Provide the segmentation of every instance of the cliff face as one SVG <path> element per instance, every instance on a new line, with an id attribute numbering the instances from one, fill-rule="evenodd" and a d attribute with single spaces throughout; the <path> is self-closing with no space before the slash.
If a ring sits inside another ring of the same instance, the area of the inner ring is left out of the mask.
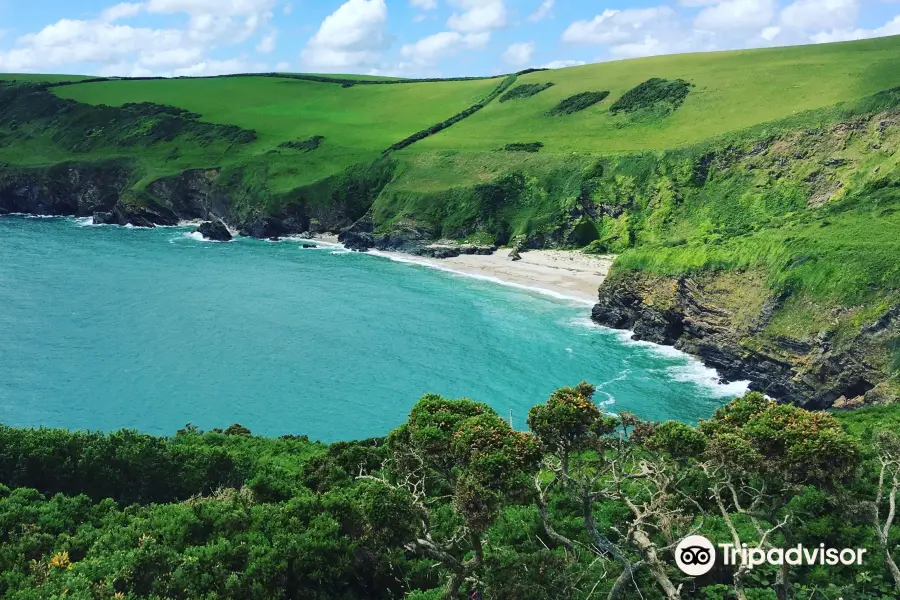
<path id="1" fill-rule="evenodd" d="M 89 165 L 63 164 L 44 169 L 29 169 L 0 175 L 0 213 L 26 213 L 30 214 L 90 216 L 96 211 L 111 211 L 119 201 L 121 195 L 129 186 L 132 174 L 131 166 L 126 162 L 113 161 Z"/>
<path id="2" fill-rule="evenodd" d="M 592 310 L 592 319 L 598 324 L 617 329 L 631 329 L 634 333 L 633 338 L 675 347 L 699 358 L 728 381 L 749 380 L 752 388 L 783 401 L 814 409 L 893 401 L 895 395 L 887 381 L 890 343 L 900 332 L 900 308 L 889 309 L 872 325 L 847 332 L 822 331 L 813 336 L 793 336 L 773 335 L 769 327 L 784 301 L 767 291 L 761 277 L 755 273 L 708 273 L 694 277 L 667 277 L 635 272 L 620 272 L 612 275 L 601 287 L 598 302 Z"/>
<path id="3" fill-rule="evenodd" d="M 246 199 L 255 192 L 245 190 L 241 174 L 224 176 L 220 169 L 190 169 L 178 175 L 161 178 L 151 182 L 144 189 L 136 190 L 134 184 L 141 176 L 130 161 L 111 160 L 88 163 L 65 163 L 48 167 L 0 169 L 0 214 L 19 213 L 41 215 L 91 216 L 99 223 L 153 227 L 159 225 L 176 225 L 180 220 L 219 219 L 248 236 L 270 238 L 312 230 L 316 232 L 336 231 L 353 223 L 368 208 L 363 197 L 361 206 L 350 202 L 316 203 L 307 198 L 318 192 L 327 198 L 342 199 L 341 193 L 327 190 L 316 190 L 283 200 L 270 212 L 261 212 Z M 376 180 L 359 195 L 375 197 L 383 185 Z M 342 193 L 346 196 L 359 191 L 359 181 L 365 179 L 365 173 L 356 179 L 357 187 L 349 185 Z"/>

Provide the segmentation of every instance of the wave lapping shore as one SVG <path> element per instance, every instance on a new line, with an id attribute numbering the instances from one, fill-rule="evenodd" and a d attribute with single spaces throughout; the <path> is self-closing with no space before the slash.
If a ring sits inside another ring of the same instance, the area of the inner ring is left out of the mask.
<path id="1" fill-rule="evenodd" d="M 599 288 L 607 276 L 614 259 L 611 255 L 589 255 L 578 251 L 560 250 L 529 250 L 520 252 L 521 259 L 514 261 L 502 249 L 492 254 L 465 254 L 439 259 L 423 257 L 393 250 L 368 250 L 369 254 L 411 264 L 417 264 L 481 279 L 491 280 L 497 283 L 523 288 L 592 306 L 597 302 Z M 315 239 L 326 244 L 341 245 L 336 236 L 320 235 Z"/>

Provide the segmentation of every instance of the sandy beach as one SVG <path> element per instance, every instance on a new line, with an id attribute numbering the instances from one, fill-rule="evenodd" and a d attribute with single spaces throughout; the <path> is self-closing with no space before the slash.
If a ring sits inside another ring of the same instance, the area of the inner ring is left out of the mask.
<path id="1" fill-rule="evenodd" d="M 497 280 L 497 282 L 526 287 L 589 304 L 595 303 L 598 295 L 598 288 L 606 277 L 614 257 L 589 255 L 576 251 L 554 250 L 530 250 L 521 253 L 522 260 L 513 261 L 508 257 L 509 249 L 501 249 L 491 255 L 461 255 L 457 257 L 442 259 L 423 258 L 398 252 L 369 251 L 374 255 L 412 264 L 418 264 L 480 278 Z M 319 236 L 319 241 L 337 244 L 336 236 Z"/>

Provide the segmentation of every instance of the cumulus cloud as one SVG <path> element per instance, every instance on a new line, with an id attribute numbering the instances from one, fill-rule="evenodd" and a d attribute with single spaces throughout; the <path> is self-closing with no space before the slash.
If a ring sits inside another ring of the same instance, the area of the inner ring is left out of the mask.
<path id="1" fill-rule="evenodd" d="M 640 38 L 649 30 L 658 28 L 662 24 L 669 23 L 675 20 L 676 14 L 672 9 L 666 6 L 643 9 L 613 10 L 609 8 L 589 21 L 577 21 L 573 23 L 564 31 L 562 38 L 565 42 L 581 44 L 608 45 L 615 45 L 630 42 Z"/>
<path id="2" fill-rule="evenodd" d="M 535 46 L 534 42 L 512 43 L 504 52 L 502 57 L 505 62 L 513 66 L 524 66 L 530 62 L 535 50 Z"/>
<path id="3" fill-rule="evenodd" d="M 465 33 L 476 33 L 500 29 L 506 26 L 507 20 L 507 11 L 503 0 L 450 0 L 453 5 L 463 12 L 454 12 L 447 22 L 448 27 L 453 30 Z"/>
<path id="4" fill-rule="evenodd" d="M 448 31 L 431 35 L 421 39 L 414 43 L 405 45 L 401 48 L 400 53 L 403 58 L 408 59 L 411 63 L 401 63 L 407 71 L 411 65 L 421 66 L 433 65 L 443 59 L 454 55 L 464 50 L 483 49 L 489 41 L 489 34 L 485 32 L 476 34 L 464 34 L 454 31 Z"/>
<path id="5" fill-rule="evenodd" d="M 694 28 L 702 30 L 716 32 L 729 32 L 758 30 L 769 25 L 774 18 L 777 8 L 777 0 L 725 0 L 704 9 L 698 14 L 694 22 Z"/>
<path id="6" fill-rule="evenodd" d="M 270 54 L 275 48 L 277 36 L 277 31 L 273 31 L 262 37 L 262 38 L 256 47 L 257 52 L 264 54 Z"/>
<path id="7" fill-rule="evenodd" d="M 611 58 L 628 58 L 707 49 L 713 49 L 710 33 L 691 29 L 673 9 L 667 6 L 659 6 L 642 9 L 614 10 L 608 9 L 591 20 L 575 21 L 562 34 L 562 41 L 574 44 L 605 46 Z"/>
<path id="8" fill-rule="evenodd" d="M 823 31 L 816 33 L 811 36 L 812 41 L 819 43 L 835 42 L 885 36 L 900 35 L 900 14 L 883 26 L 875 29 L 851 28 L 835 28 L 827 31 Z"/>
<path id="9" fill-rule="evenodd" d="M 380 53 L 390 44 L 385 32 L 388 14 L 385 0 L 348 0 L 324 20 L 301 53 L 301 58 L 307 66 L 313 69 L 344 69 L 375 64 L 380 57 Z"/>
<path id="10" fill-rule="evenodd" d="M 540 66 L 540 68 L 553 69 L 563 68 L 575 66 L 580 66 L 588 63 L 584 61 L 576 60 L 555 60 Z"/>
<path id="11" fill-rule="evenodd" d="M 850 26 L 856 23 L 859 15 L 859 0 L 798 0 L 782 10 L 779 16 L 779 22 L 782 27 L 809 30 L 823 30 Z"/>
<path id="12" fill-rule="evenodd" d="M 553 14 L 552 10 L 555 4 L 554 0 L 544 0 L 536 10 L 527 17 L 527 20 L 531 22 L 539 22 L 544 20 L 553 18 Z"/>
<path id="13" fill-rule="evenodd" d="M 434 10 L 437 6 L 437 0 L 410 0 L 410 5 L 416 8 L 424 10 Z"/>
<path id="14" fill-rule="evenodd" d="M 96 18 L 86 20 L 62 19 L 36 32 L 23 35 L 16 40 L 14 48 L 0 53 L 0 70 L 32 72 L 56 68 L 63 65 L 87 64 L 94 65 L 93 72 L 103 74 L 116 73 L 134 75 L 167 74 L 167 68 L 181 69 L 196 65 L 195 69 L 202 72 L 214 71 L 230 64 L 226 61 L 211 61 L 202 57 L 218 46 L 238 43 L 248 38 L 271 18 L 274 0 L 149 0 L 143 3 L 120 3 L 105 9 Z M 134 17 L 143 12 L 163 14 L 188 14 L 187 26 L 182 28 L 163 28 L 135 27 L 119 22 Z"/>
<path id="15" fill-rule="evenodd" d="M 143 10 L 144 5 L 140 3 L 128 3 L 126 2 L 115 5 L 104 10 L 100 16 L 100 20 L 106 22 L 111 23 L 119 20 L 131 18 L 137 16 Z"/>

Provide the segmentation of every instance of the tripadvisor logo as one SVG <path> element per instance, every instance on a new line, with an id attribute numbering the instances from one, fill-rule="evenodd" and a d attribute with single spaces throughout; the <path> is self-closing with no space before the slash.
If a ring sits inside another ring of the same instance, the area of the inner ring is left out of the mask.
<path id="1" fill-rule="evenodd" d="M 675 557 L 676 563 L 680 570 L 689 576 L 699 576 L 708 573 L 713 567 L 715 563 L 715 550 L 713 545 L 705 536 L 693 535 L 685 538 L 678 544 L 675 550 Z"/>
<path id="2" fill-rule="evenodd" d="M 804 547 L 801 543 L 791 548 L 772 548 L 767 550 L 756 547 L 749 547 L 746 543 L 737 548 L 734 544 L 717 544 L 721 550 L 722 564 L 727 565 L 746 565 L 748 569 L 765 564 L 776 565 L 823 565 L 834 566 L 838 564 L 849 565 L 861 565 L 866 549 L 846 549 L 826 548 L 824 544 L 811 548 Z M 684 538 L 675 548 L 675 561 L 680 570 L 690 576 L 699 576 L 708 573 L 716 563 L 716 551 L 712 543 L 704 536 L 694 535 Z"/>

